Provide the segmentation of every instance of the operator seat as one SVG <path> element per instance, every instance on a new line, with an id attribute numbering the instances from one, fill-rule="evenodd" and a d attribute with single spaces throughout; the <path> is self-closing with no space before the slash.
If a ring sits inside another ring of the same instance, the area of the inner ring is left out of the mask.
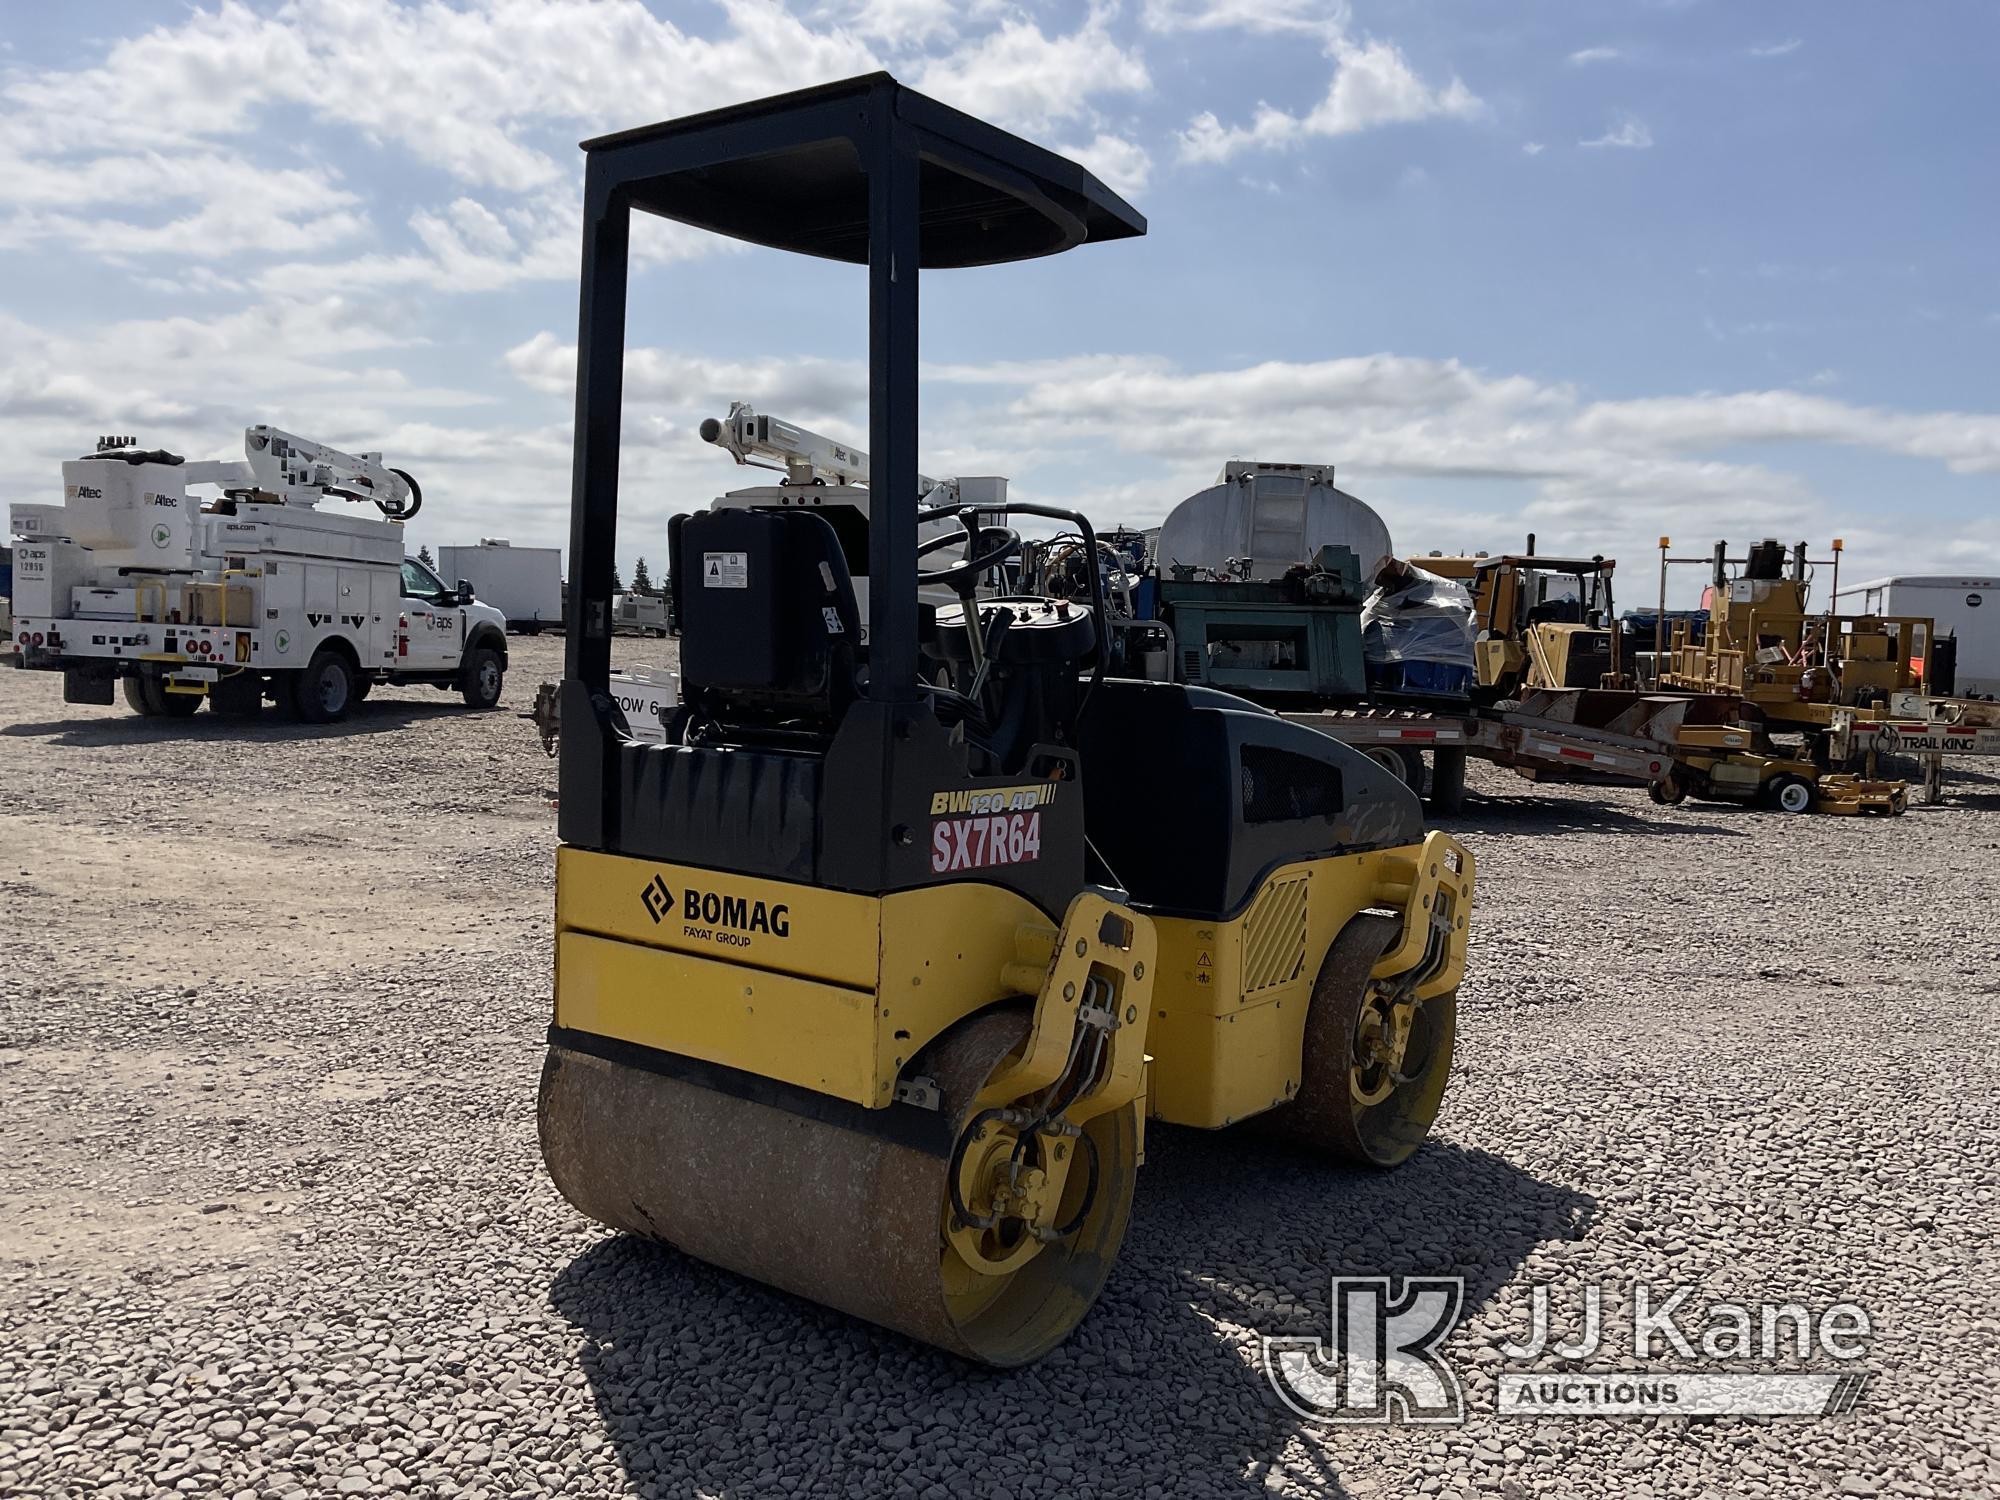
<path id="1" fill-rule="evenodd" d="M 673 601 L 680 629 L 683 696 L 689 706 L 723 723 L 831 730 L 857 694 L 861 654 L 861 620 L 853 583 L 838 536 L 824 518 L 806 511 L 727 509 L 678 517 L 670 524 L 669 543 Z"/>

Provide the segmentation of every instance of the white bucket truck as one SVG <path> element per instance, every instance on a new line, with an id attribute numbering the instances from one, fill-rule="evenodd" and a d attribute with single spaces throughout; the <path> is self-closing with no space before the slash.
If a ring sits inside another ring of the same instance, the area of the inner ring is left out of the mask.
<path id="1" fill-rule="evenodd" d="M 422 493 L 408 474 L 386 467 L 378 454 L 350 455 L 263 425 L 245 432 L 246 461 L 193 462 L 122 438 L 101 439 L 95 454 L 63 465 L 64 504 L 11 506 L 15 559 L 13 639 L 20 668 L 64 673 L 65 702 L 109 704 L 120 681 L 128 704 L 143 715 L 185 716 L 207 701 L 224 715 L 253 716 L 269 698 L 311 723 L 338 720 L 377 683 L 426 684 L 458 691 L 472 708 L 496 705 L 508 659 L 504 617 L 403 554 L 403 522 L 419 509 Z M 318 509 L 324 499 L 373 503 L 381 518 Z M 189 493 L 197 485 L 217 490 L 209 500 Z"/>

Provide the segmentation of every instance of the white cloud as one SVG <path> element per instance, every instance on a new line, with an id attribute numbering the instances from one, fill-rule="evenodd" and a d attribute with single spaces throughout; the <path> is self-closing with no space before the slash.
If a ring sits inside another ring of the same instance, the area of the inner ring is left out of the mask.
<path id="1" fill-rule="evenodd" d="M 242 428 L 254 422 L 270 422 L 352 448 L 385 448 L 378 436 L 423 411 L 462 411 L 490 404 L 487 394 L 414 382 L 398 367 L 417 346 L 338 298 L 253 304 L 210 318 L 179 316 L 111 322 L 80 331 L 56 333 L 0 313 L 0 488 L 22 498 L 46 493 L 56 483 L 58 462 L 82 452 L 91 433 L 128 430 L 153 443 L 202 456 L 240 452 Z"/>
<path id="2" fill-rule="evenodd" d="M 1151 158 L 1143 147 L 1126 138 L 1108 133 L 1099 133 L 1087 145 L 1062 148 L 1062 153 L 1078 161 L 1114 191 L 1129 198 L 1144 189 L 1150 177 Z"/>
<path id="3" fill-rule="evenodd" d="M 1350 10 L 1343 0 L 1147 0 L 1140 11 L 1143 26 L 1162 35 L 1192 31 L 1234 29 L 1257 33 L 1293 33 L 1316 34 L 1331 40 L 1346 33 Z"/>
<path id="4" fill-rule="evenodd" d="M 926 63 L 914 74 L 913 85 L 949 104 L 1013 129 L 1036 134 L 1090 115 L 1092 96 L 1103 94 L 1144 95 L 1152 85 L 1146 65 L 1138 53 L 1121 47 L 1109 34 L 1104 13 L 1094 13 L 1075 32 L 1049 37 L 1030 21 L 1012 18 L 985 36 L 948 55 Z"/>
<path id="5" fill-rule="evenodd" d="M 636 404 L 689 418 L 725 414 L 730 400 L 747 400 L 764 410 L 807 425 L 831 420 L 865 426 L 868 379 L 864 362 L 797 356 L 726 360 L 643 346 L 627 350 L 624 390 L 628 408 Z M 502 363 L 529 389 L 566 399 L 574 389 L 575 346 L 546 331 L 506 351 Z"/>
<path id="6" fill-rule="evenodd" d="M 1626 116 L 1600 137 L 1579 142 L 1580 146 L 1589 149 L 1601 148 L 1642 150 L 1651 148 L 1654 143 L 1650 128 L 1636 117 Z"/>
<path id="7" fill-rule="evenodd" d="M 1776 58 L 1790 55 L 1798 51 L 1804 44 L 1801 38 L 1790 38 L 1781 42 L 1752 46 L 1747 49 L 1747 53 L 1750 57 L 1762 59 Z"/>
<path id="8" fill-rule="evenodd" d="M 1001 0 L 856 0 L 852 3 L 830 7 L 830 13 L 843 20 L 855 33 L 895 50 L 906 50 L 956 38 L 967 21 L 989 17 L 1001 10 Z"/>
<path id="9" fill-rule="evenodd" d="M 1762 443 L 1805 442 L 1867 447 L 1895 454 L 1938 461 L 1957 473 L 2000 473 L 2000 415 L 1962 412 L 1902 413 L 1786 390 L 1685 397 L 1664 397 L 1596 404 L 1578 421 L 1581 435 L 1659 449 L 1708 448 Z"/>
<path id="10" fill-rule="evenodd" d="M 898 49 L 935 37 L 949 46 L 915 68 L 916 82 L 951 103 L 1033 134 L 1081 122 L 1093 138 L 1086 149 L 1128 186 L 1145 179 L 1143 148 L 1103 127 L 1095 100 L 1143 95 L 1152 84 L 1143 58 L 1111 37 L 1108 14 L 1094 13 L 1068 34 L 1052 34 L 991 0 L 949 9 L 933 0 L 871 0 L 845 17 L 802 18 L 775 0 L 716 0 L 721 24 L 700 35 L 632 0 L 490 0 L 413 4 L 384 0 L 290 0 L 266 14 L 226 0 L 114 43 L 81 67 L 8 75 L 0 91 L 0 248 L 56 241 L 111 260 L 168 255 L 217 263 L 247 255 L 286 256 L 282 278 L 309 290 L 417 284 L 474 290 L 572 274 L 579 135 L 708 109 L 746 97 L 868 72 L 881 64 L 867 36 L 890 36 Z M 412 245 L 385 247 L 368 199 L 303 148 L 313 129 L 345 134 L 438 171 L 452 186 L 438 202 L 403 213 Z M 654 254 L 684 253 L 662 240 Z"/>
<path id="11" fill-rule="evenodd" d="M 0 90 L 0 246 L 59 240 L 104 258 L 169 255 L 217 261 L 254 253 L 319 258 L 373 232 L 367 204 L 328 167 L 270 161 L 275 150 L 298 156 L 308 127 L 347 133 L 436 169 L 459 186 L 459 196 L 410 220 L 433 262 L 491 262 L 511 254 L 527 274 L 542 274 L 544 244 L 519 222 L 480 228 L 463 204 L 508 218 L 488 201 L 558 194 L 574 207 L 578 159 L 571 142 L 580 132 L 711 107 L 741 98 L 747 78 L 772 91 L 868 70 L 877 61 L 863 40 L 837 27 L 818 31 L 771 0 L 719 0 L 724 23 L 715 36 L 691 35 L 634 0 L 494 0 L 406 5 L 387 0 L 292 0 L 267 15 L 227 0 L 110 45 L 93 65 L 10 75 Z M 350 281 L 411 278 L 410 265 L 371 251 Z M 150 209 L 160 203 L 187 208 L 160 223 Z"/>
<path id="12" fill-rule="evenodd" d="M 2000 413 L 1905 413 L 1851 405 L 1791 390 L 1596 402 L 1567 385 L 1479 371 L 1458 362 L 1384 355 L 1313 362 L 1275 361 L 1237 368 L 1192 370 L 1155 358 L 1101 356 L 1012 368 L 1019 389 L 992 423 L 1032 454 L 1074 453 L 1101 473 L 1154 465 L 1174 479 L 1157 487 L 1153 505 L 1122 504 L 1123 520 L 1154 520 L 1228 455 L 1336 461 L 1354 490 L 1382 505 L 1400 539 L 1411 545 L 1512 544 L 1512 527 L 1538 527 L 1552 545 L 1642 551 L 1666 515 L 1690 534 L 1810 533 L 1836 524 L 1853 539 L 1868 519 L 1832 513 L 1795 472 L 1737 456 L 1743 449 L 1801 443 L 1866 448 L 1967 473 L 2000 473 Z M 1382 497 L 1413 492 L 1466 531 L 1410 533 Z M 1473 524 L 1457 497 L 1489 493 L 1495 485 L 1525 487 L 1526 499 Z M 1923 537 L 1887 535 L 1872 554 L 1878 559 L 1927 545 Z"/>
<path id="13" fill-rule="evenodd" d="M 249 252 L 298 253 L 338 248 L 366 227 L 360 198 L 341 184 L 336 172 L 320 167 L 250 169 L 242 159 L 204 148 L 176 156 L 155 151 L 117 151 L 81 160 L 21 154 L 18 131 L 0 123 L 0 203 L 0 248 L 27 248 L 43 242 L 72 245 L 107 260 L 159 255 L 215 260 Z"/>
<path id="14" fill-rule="evenodd" d="M 1540 155 L 1547 149 L 1544 143 L 1537 141 L 1524 142 L 1522 149 L 1523 153 L 1531 157 Z"/>
<path id="15" fill-rule="evenodd" d="M 1618 60 L 1624 55 L 1619 48 L 1611 46 L 1596 46 L 1578 50 L 1569 54 L 1566 60 L 1569 65 L 1582 67 L 1597 63 Z"/>
<path id="16" fill-rule="evenodd" d="M 1260 102 L 1248 126 L 1225 126 L 1211 110 L 1200 113 L 1180 136 L 1182 160 L 1221 162 L 1248 148 L 1284 148 L 1309 138 L 1341 136 L 1382 126 L 1440 117 L 1465 119 L 1479 114 L 1482 103 L 1456 76 L 1441 88 L 1424 83 L 1395 44 L 1372 40 L 1358 43 L 1341 37 L 1328 47 L 1335 66 L 1325 97 L 1302 117 Z"/>

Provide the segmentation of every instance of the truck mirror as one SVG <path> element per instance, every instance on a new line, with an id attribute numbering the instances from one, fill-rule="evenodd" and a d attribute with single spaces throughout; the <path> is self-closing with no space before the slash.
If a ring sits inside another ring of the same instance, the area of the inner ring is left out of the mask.
<path id="1" fill-rule="evenodd" d="M 456 589 L 461 604 L 474 602 L 476 596 L 473 585 L 469 580 L 461 578 L 457 580 Z"/>

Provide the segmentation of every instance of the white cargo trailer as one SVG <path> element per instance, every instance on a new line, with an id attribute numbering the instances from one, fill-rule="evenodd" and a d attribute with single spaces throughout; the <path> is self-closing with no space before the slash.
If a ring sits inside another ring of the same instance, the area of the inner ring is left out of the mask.
<path id="1" fill-rule="evenodd" d="M 469 582 L 478 600 L 503 612 L 510 631 L 531 635 L 562 623 L 562 578 L 560 549 L 549 547 L 515 547 L 506 539 L 488 539 L 476 545 L 441 546 L 438 551 L 439 569 L 448 580 Z"/>
<path id="2" fill-rule="evenodd" d="M 613 596 L 613 632 L 666 637 L 670 630 L 669 600 L 663 597 L 626 592 Z"/>
<path id="3" fill-rule="evenodd" d="M 1953 634 L 1956 639 L 1955 696 L 2000 696 L 2000 577 L 1967 575 L 1895 576 L 1843 587 L 1836 598 L 1839 613 L 1930 617 L 1938 634 Z"/>

